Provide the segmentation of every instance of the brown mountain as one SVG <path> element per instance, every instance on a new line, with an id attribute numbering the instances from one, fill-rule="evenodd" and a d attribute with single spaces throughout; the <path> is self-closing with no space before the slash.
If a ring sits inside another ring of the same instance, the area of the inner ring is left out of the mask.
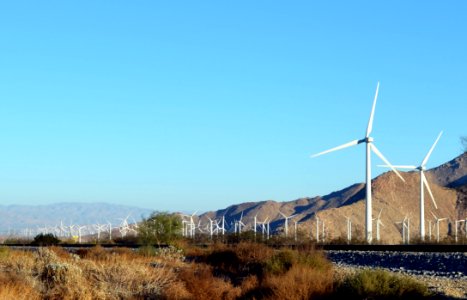
<path id="1" fill-rule="evenodd" d="M 230 206 L 225 209 L 205 213 L 199 217 L 204 221 L 208 218 L 218 218 L 226 217 L 226 229 L 233 230 L 233 222 L 243 216 L 242 222 L 252 229 L 255 214 L 260 222 L 267 217 L 273 230 L 279 231 L 283 230 L 284 220 L 279 211 L 287 215 L 298 214 L 289 223 L 291 228 L 294 221 L 299 221 L 299 229 L 303 234 L 315 237 L 315 221 L 317 216 L 324 221 L 326 230 L 326 240 L 346 236 L 346 217 L 350 217 L 352 221 L 352 236 L 362 238 L 364 226 L 365 198 L 365 186 L 362 182 L 322 197 L 302 198 L 287 202 L 266 201 L 256 202 L 249 202 Z M 420 178 L 418 172 L 401 172 L 407 183 L 402 183 L 398 177 L 392 172 L 387 172 L 372 180 L 373 204 L 373 216 L 376 217 L 382 208 L 381 220 L 385 226 L 381 228 L 382 241 L 389 243 L 401 243 L 401 225 L 396 223 L 402 220 L 407 215 L 410 219 L 410 234 L 412 238 L 417 237 L 419 228 L 419 208 Z M 467 194 L 467 152 L 442 165 L 427 171 L 426 174 L 439 209 L 435 209 L 427 193 L 425 193 L 425 215 L 427 236 L 429 231 L 427 222 L 434 220 L 431 211 L 439 217 L 448 217 L 449 221 L 440 222 L 440 236 L 445 237 L 451 230 L 455 219 L 466 218 Z M 374 236 L 376 231 L 375 226 L 373 230 Z"/>

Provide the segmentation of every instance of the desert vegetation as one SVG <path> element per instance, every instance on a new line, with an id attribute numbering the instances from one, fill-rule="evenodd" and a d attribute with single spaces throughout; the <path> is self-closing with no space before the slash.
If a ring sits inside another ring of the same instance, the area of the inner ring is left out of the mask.
<path id="1" fill-rule="evenodd" d="M 383 271 L 367 271 L 343 277 L 336 277 L 331 263 L 327 260 L 322 252 L 314 249 L 313 245 L 302 245 L 293 249 L 282 247 L 274 248 L 264 244 L 249 242 L 242 242 L 234 244 L 214 243 L 207 247 L 199 247 L 178 241 L 178 246 L 158 248 L 147 246 L 134 250 L 123 248 L 105 249 L 99 246 L 88 249 L 81 249 L 73 253 L 56 246 L 42 247 L 35 251 L 13 250 L 7 247 L 0 248 L 0 299 L 332 299 L 346 295 L 353 298 L 390 299 L 395 297 L 410 298 L 430 298 L 431 296 L 425 286 L 414 281 L 392 276 Z"/>

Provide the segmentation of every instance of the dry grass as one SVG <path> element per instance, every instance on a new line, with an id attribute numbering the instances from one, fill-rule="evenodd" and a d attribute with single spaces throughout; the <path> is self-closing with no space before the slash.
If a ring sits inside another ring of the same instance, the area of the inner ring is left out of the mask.
<path id="1" fill-rule="evenodd" d="M 111 253 L 101 248 L 92 249 L 83 254 L 83 258 L 77 255 L 69 254 L 59 248 L 41 248 L 35 253 L 16 251 L 10 251 L 7 257 L 0 258 L 0 299 L 154 299 L 164 297 L 165 290 L 174 282 L 176 277 L 173 270 L 163 265 L 152 266 L 147 258 L 137 256 L 127 251 L 118 251 Z"/>
<path id="2" fill-rule="evenodd" d="M 303 247 L 297 250 L 283 249 L 273 249 L 262 244 L 248 243 L 242 243 L 235 245 L 217 244 L 208 248 L 191 247 L 185 252 L 192 262 L 184 262 L 179 250 L 149 251 L 136 252 L 128 249 L 114 249 L 110 250 L 99 247 L 80 251 L 76 254 L 71 254 L 59 247 L 42 248 L 35 252 L 13 251 L 6 248 L 0 248 L 0 299 L 111 299 L 207 299 L 313 299 L 320 298 L 329 299 L 345 290 L 342 280 L 338 286 L 334 281 L 332 268 L 323 253 L 308 247 Z M 346 283 L 361 282 L 348 277 Z M 367 289 L 360 296 L 366 293 L 372 296 L 373 290 Z M 400 282 L 400 291 L 408 288 Z M 358 283 L 345 285 L 355 287 Z M 374 282 L 368 279 L 364 282 Z"/>
<path id="3" fill-rule="evenodd" d="M 295 265 L 289 269 L 286 273 L 278 276 L 268 276 L 264 283 L 264 287 L 272 292 L 271 295 L 273 295 L 266 298 L 273 299 L 296 300 L 299 299 L 312 299 L 317 296 L 322 296 L 332 292 L 332 271 L 323 271 L 315 269 L 302 265 Z"/>

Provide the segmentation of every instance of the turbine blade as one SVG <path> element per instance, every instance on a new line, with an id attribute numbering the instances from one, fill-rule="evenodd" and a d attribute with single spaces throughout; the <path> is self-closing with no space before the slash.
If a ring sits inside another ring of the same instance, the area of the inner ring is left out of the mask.
<path id="1" fill-rule="evenodd" d="M 393 165 L 394 168 L 399 169 L 409 169 L 414 170 L 412 169 L 417 169 L 417 167 L 412 165 Z M 391 166 L 385 165 L 377 165 L 379 167 L 383 167 L 388 168 Z"/>
<path id="2" fill-rule="evenodd" d="M 423 171 L 420 172 L 421 177 L 421 181 L 422 180 L 430 195 L 432 201 L 436 209 L 438 208 L 435 200 L 431 190 L 429 186 L 428 182 L 425 176 Z"/>
<path id="3" fill-rule="evenodd" d="M 381 209 L 378 215 L 377 219 L 379 220 L 383 209 Z"/>
<path id="4" fill-rule="evenodd" d="M 347 143 L 333 148 L 319 153 L 315 154 L 311 156 L 312 158 L 320 156 L 324 154 L 325 154 L 342 149 L 356 145 L 359 143 L 359 140 L 354 140 L 352 141 Z"/>
<path id="5" fill-rule="evenodd" d="M 431 211 L 430 211 L 433 216 L 437 221 L 438 219 L 438 217 Z"/>
<path id="6" fill-rule="evenodd" d="M 366 137 L 370 137 L 369 136 L 372 130 L 374 116 L 375 108 L 376 105 L 379 88 L 379 81 L 377 84 L 376 92 L 375 94 L 372 108 L 366 134 Z"/>
<path id="7" fill-rule="evenodd" d="M 405 182 L 404 178 L 401 175 L 391 164 L 374 145 L 370 143 L 370 147 L 377 156 L 381 159 L 390 167 L 402 181 Z"/>
<path id="8" fill-rule="evenodd" d="M 443 133 L 443 131 L 441 131 L 438 136 L 436 140 L 430 149 L 428 153 L 424 159 L 421 164 L 422 168 L 426 164 L 431 154 L 434 149 L 440 138 Z"/>

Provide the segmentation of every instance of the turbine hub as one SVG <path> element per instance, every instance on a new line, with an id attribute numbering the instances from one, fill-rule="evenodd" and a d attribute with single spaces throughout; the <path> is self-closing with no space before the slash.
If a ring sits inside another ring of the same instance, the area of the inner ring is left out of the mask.
<path id="1" fill-rule="evenodd" d="M 366 140 L 367 143 L 371 143 L 375 140 L 371 137 L 367 137 Z"/>

